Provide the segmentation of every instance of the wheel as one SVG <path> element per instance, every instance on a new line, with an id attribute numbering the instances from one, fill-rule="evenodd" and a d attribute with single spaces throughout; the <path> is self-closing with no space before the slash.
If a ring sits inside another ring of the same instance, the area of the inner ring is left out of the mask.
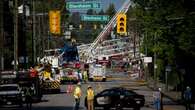
<path id="1" fill-rule="evenodd" d="M 93 78 L 89 78 L 89 81 L 93 81 Z"/>
<path id="2" fill-rule="evenodd" d="M 111 107 L 107 106 L 102 109 L 106 110 L 110 110 L 110 108 Z"/>
<path id="3" fill-rule="evenodd" d="M 104 79 L 101 81 L 106 82 L 106 78 L 102 78 Z"/>
<path id="4" fill-rule="evenodd" d="M 140 107 L 136 107 L 132 110 L 140 110 Z"/>
<path id="5" fill-rule="evenodd" d="M 114 106 L 116 110 L 122 110 L 123 108 L 123 106 L 121 102 L 120 101 L 116 103 L 115 104 Z"/>
<path id="6" fill-rule="evenodd" d="M 19 103 L 19 108 L 22 108 L 23 107 L 23 103 Z"/>

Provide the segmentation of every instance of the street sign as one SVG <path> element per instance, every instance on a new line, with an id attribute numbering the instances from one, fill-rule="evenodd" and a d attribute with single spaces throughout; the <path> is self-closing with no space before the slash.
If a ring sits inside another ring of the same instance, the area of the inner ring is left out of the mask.
<path id="1" fill-rule="evenodd" d="M 165 71 L 170 72 L 171 70 L 171 66 L 167 65 L 169 66 L 166 66 Z"/>
<path id="2" fill-rule="evenodd" d="M 105 15 L 82 15 L 81 18 L 82 21 L 109 21 L 109 16 Z"/>
<path id="3" fill-rule="evenodd" d="M 71 10 L 81 10 L 96 9 L 101 9 L 102 7 L 102 6 L 101 2 L 93 1 L 90 1 L 86 2 L 67 2 L 66 5 L 66 9 Z"/>
<path id="4" fill-rule="evenodd" d="M 65 34 L 65 39 L 71 39 L 71 31 L 65 31 L 64 36 Z"/>
<path id="5" fill-rule="evenodd" d="M 151 63 L 152 61 L 152 57 L 144 57 L 144 63 Z"/>

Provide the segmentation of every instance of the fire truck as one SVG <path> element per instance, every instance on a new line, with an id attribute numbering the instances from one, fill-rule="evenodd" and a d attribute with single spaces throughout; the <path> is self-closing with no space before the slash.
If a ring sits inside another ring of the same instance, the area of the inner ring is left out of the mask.
<path id="1" fill-rule="evenodd" d="M 89 65 L 89 80 L 92 81 L 98 81 L 96 80 L 100 81 L 98 80 L 102 81 L 106 81 L 106 66 L 104 65 L 92 63 L 92 64 Z"/>
<path id="2" fill-rule="evenodd" d="M 79 78 L 78 77 L 77 72 L 80 67 L 79 59 L 78 54 L 77 46 L 74 44 L 66 44 L 68 43 L 64 44 L 63 48 L 59 49 L 52 49 L 43 51 L 45 52 L 45 53 L 44 57 L 41 59 L 41 63 L 45 65 L 48 64 L 50 64 L 50 69 L 46 69 L 45 68 L 46 74 L 47 72 L 51 74 L 47 81 L 50 81 L 47 83 L 45 83 L 44 87 L 56 87 L 57 90 L 59 87 L 59 80 L 53 80 L 56 76 L 55 72 L 50 71 L 53 69 L 56 70 L 58 70 L 57 75 L 60 76 L 60 83 L 70 82 L 77 83 Z M 46 79 L 45 76 L 42 78 L 45 79 Z M 48 85 L 52 85 L 53 86 L 48 86 Z M 48 84 L 49 83 L 51 84 Z"/>

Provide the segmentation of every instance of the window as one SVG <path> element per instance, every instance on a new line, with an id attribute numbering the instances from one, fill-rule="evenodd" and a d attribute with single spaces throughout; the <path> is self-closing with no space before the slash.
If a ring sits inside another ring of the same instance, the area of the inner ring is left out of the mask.
<path id="1" fill-rule="evenodd" d="M 125 90 L 123 93 L 125 94 L 123 95 L 131 96 L 129 95 L 134 95 L 136 94 L 132 91 Z"/>

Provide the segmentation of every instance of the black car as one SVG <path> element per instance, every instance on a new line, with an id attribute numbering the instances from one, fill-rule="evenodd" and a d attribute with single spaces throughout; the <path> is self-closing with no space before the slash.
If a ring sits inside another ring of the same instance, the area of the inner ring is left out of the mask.
<path id="1" fill-rule="evenodd" d="M 144 106 L 145 100 L 144 96 L 142 95 L 140 95 L 136 93 L 131 90 L 128 90 L 124 88 L 118 87 L 117 88 L 113 88 L 104 90 L 96 95 L 95 94 L 94 101 L 94 107 L 97 108 L 104 108 L 105 110 L 109 110 L 111 108 L 116 108 L 114 109 L 119 110 L 125 108 L 133 108 L 135 110 L 140 110 L 140 108 Z M 87 108 L 87 102 L 85 97 L 85 105 Z"/>
<path id="2" fill-rule="evenodd" d="M 23 93 L 22 92 L 17 84 L 2 84 L 4 85 L 0 85 L 0 106 L 7 105 L 17 105 L 21 106 L 23 105 L 24 97 Z"/>

